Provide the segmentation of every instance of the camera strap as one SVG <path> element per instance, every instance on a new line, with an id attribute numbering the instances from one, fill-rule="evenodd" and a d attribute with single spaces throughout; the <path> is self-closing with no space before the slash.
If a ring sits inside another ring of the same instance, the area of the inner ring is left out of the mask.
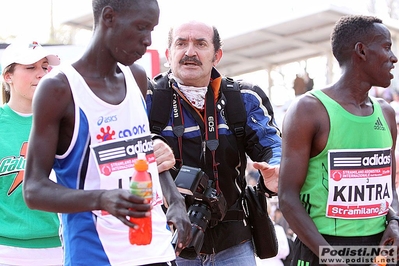
<path id="1" fill-rule="evenodd" d="M 170 80 L 170 84 L 173 90 L 172 97 L 172 109 L 173 117 L 172 128 L 173 132 L 176 136 L 178 138 L 178 142 L 180 158 L 175 160 L 180 162 L 179 168 L 183 165 L 182 146 L 182 137 L 184 133 L 184 119 L 182 114 L 182 110 L 180 98 L 181 96 L 184 97 L 180 91 L 175 85 L 175 84 L 174 80 Z"/>
<path id="2" fill-rule="evenodd" d="M 219 163 L 216 162 L 216 150 L 219 146 L 218 133 L 218 117 L 215 105 L 215 98 L 213 90 L 209 85 L 205 98 L 204 117 L 196 110 L 185 101 L 180 101 L 180 98 L 186 99 L 172 81 L 173 94 L 172 98 L 173 102 L 172 105 L 173 121 L 172 128 L 174 133 L 178 139 L 179 150 L 181 163 L 183 166 L 182 149 L 182 138 L 184 131 L 184 121 L 181 104 L 191 113 L 197 122 L 201 129 L 205 130 L 205 140 L 203 144 L 203 151 L 202 151 L 205 161 L 206 148 L 208 148 L 212 155 L 212 166 L 217 193 L 221 193 L 218 180 L 218 167 Z"/>
<path id="3" fill-rule="evenodd" d="M 218 176 L 218 168 L 219 163 L 216 162 L 216 150 L 219 145 L 218 135 L 218 131 L 217 124 L 218 126 L 216 107 L 215 109 L 215 104 L 214 92 L 210 85 L 208 89 L 206 96 L 205 107 L 205 119 L 206 117 L 205 126 L 205 134 L 206 144 L 207 148 L 211 151 L 212 157 L 213 170 L 217 192 L 220 193 L 221 191 L 219 187 Z"/>

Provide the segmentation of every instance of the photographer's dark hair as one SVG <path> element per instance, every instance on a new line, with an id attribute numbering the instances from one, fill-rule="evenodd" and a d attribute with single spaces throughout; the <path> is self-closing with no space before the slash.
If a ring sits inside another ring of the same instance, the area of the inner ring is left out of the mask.
<path id="1" fill-rule="evenodd" d="M 331 35 L 331 39 L 332 51 L 340 66 L 345 62 L 350 59 L 350 55 L 354 48 L 357 42 L 367 42 L 370 33 L 373 28 L 374 30 L 374 23 L 382 23 L 382 20 L 378 18 L 373 16 L 353 15 L 348 15 L 340 18 L 336 23 L 334 27 L 333 31 Z"/>
<path id="2" fill-rule="evenodd" d="M 220 35 L 216 27 L 214 26 L 212 26 L 213 30 L 213 43 L 215 51 L 215 52 L 222 48 L 222 42 L 220 36 Z M 173 33 L 174 27 L 170 28 L 168 35 L 168 48 L 171 48 L 172 43 L 173 39 Z"/>

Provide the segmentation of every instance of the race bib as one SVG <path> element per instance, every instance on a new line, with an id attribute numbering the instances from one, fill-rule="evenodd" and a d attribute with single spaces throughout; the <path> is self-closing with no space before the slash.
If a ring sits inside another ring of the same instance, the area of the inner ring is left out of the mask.
<path id="1" fill-rule="evenodd" d="M 159 181 L 157 166 L 153 150 L 153 143 L 150 136 L 144 136 L 146 137 L 134 138 L 132 137 L 106 141 L 91 145 L 91 149 L 94 155 L 97 169 L 100 175 L 100 189 L 124 189 L 129 190 L 130 181 L 134 170 L 134 164 L 137 158 L 137 153 L 145 153 L 149 166 L 148 171 L 151 175 L 153 184 L 153 205 L 162 204 L 163 202 L 161 189 Z M 102 215 L 106 214 L 103 211 Z"/>
<path id="2" fill-rule="evenodd" d="M 346 219 L 361 219 L 372 218 L 387 215 L 393 196 L 391 174 L 391 153 L 390 149 L 360 149 L 358 150 L 330 150 L 328 156 L 329 192 L 326 213 L 326 217 Z"/>

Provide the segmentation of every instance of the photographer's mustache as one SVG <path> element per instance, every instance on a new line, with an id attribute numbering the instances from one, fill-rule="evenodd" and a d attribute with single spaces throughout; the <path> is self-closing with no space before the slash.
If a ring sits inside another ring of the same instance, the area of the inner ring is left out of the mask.
<path id="1" fill-rule="evenodd" d="M 184 56 L 179 62 L 180 64 L 191 63 L 189 62 L 194 63 L 200 66 L 203 64 L 195 57 Z"/>

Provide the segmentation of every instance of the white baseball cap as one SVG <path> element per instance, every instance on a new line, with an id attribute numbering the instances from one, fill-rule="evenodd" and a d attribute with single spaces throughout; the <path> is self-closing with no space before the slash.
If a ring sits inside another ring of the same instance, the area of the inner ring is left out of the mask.
<path id="1" fill-rule="evenodd" d="M 46 57 L 48 61 L 49 65 L 55 66 L 60 64 L 60 60 L 57 56 L 46 51 L 46 49 L 41 46 L 37 41 L 33 41 L 31 42 L 16 42 L 9 45 L 3 52 L 1 59 L 1 69 L 4 71 L 5 68 L 14 63 L 20 64 L 27 65 L 33 64 Z"/>

